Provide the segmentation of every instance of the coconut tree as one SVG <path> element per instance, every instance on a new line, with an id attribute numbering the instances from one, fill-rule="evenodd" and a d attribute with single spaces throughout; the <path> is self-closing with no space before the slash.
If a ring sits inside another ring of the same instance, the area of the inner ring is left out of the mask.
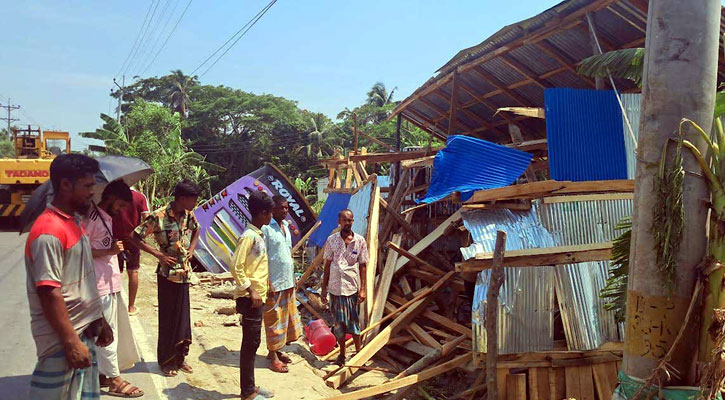
<path id="1" fill-rule="evenodd" d="M 395 87 L 388 93 L 386 86 L 381 82 L 376 82 L 368 92 L 366 102 L 367 105 L 372 105 L 378 107 L 382 107 L 392 102 L 392 98 L 395 91 L 398 87 Z"/>
<path id="2" fill-rule="evenodd" d="M 310 118 L 310 126 L 311 130 L 307 135 L 307 140 L 305 145 L 298 147 L 296 151 L 304 153 L 309 157 L 315 157 L 320 158 L 333 155 L 336 152 L 341 152 L 340 139 L 336 136 L 337 126 L 333 123 L 323 113 L 315 113 Z"/>
<path id="3" fill-rule="evenodd" d="M 591 56 L 582 60 L 577 67 L 577 71 L 579 74 L 595 78 L 606 78 L 611 74 L 612 76 L 631 80 L 637 85 L 641 87 L 642 83 L 645 49 L 643 48 L 631 48 L 611 51 L 601 54 Z"/>
<path id="4" fill-rule="evenodd" d="M 171 85 L 169 96 L 169 101 L 172 111 L 179 113 L 182 119 L 186 117 L 189 103 L 191 102 L 189 95 L 189 90 L 191 86 L 199 85 L 198 77 L 184 75 L 182 71 L 178 69 L 171 71 L 170 81 Z"/>

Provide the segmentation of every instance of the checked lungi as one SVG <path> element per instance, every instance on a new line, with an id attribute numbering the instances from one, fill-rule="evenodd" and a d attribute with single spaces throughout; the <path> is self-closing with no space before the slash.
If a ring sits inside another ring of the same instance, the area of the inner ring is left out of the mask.
<path id="1" fill-rule="evenodd" d="M 346 334 L 359 335 L 361 332 L 359 322 L 358 307 L 358 293 L 348 296 L 339 296 L 330 294 L 330 309 L 334 319 L 333 333 L 339 341 L 344 339 Z"/>
<path id="2" fill-rule="evenodd" d="M 29 399 L 38 400 L 65 400 L 100 399 L 99 371 L 96 361 L 95 345 L 92 340 L 82 336 L 81 340 L 88 347 L 92 357 L 92 365 L 85 369 L 69 369 L 65 356 L 65 351 L 61 349 L 55 353 L 38 361 L 31 377 Z"/>
<path id="3" fill-rule="evenodd" d="M 295 289 L 291 288 L 283 291 L 270 293 L 267 300 L 263 317 L 267 347 L 269 351 L 278 351 L 288 343 L 295 341 L 302 335 L 302 329 L 300 317 L 296 304 L 295 297 Z"/>

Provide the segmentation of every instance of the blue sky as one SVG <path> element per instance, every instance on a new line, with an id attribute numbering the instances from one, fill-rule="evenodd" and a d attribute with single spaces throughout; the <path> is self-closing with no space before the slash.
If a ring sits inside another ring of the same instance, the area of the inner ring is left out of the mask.
<path id="1" fill-rule="evenodd" d="M 372 84 L 380 80 L 390 88 L 397 87 L 395 99 L 400 100 L 420 86 L 459 50 L 478 43 L 505 25 L 530 17 L 559 2 L 555 0 L 458 0 L 446 2 L 427 0 L 350 1 L 318 0 L 279 0 L 249 33 L 200 80 L 205 84 L 224 85 L 255 93 L 269 93 L 298 101 L 300 107 L 334 116 L 344 108 L 359 105 Z M 109 95 L 113 79 L 127 55 L 140 28 L 151 1 L 22 1 L 0 0 L 4 15 L 3 34 L 6 38 L 0 48 L 0 102 L 4 105 L 9 97 L 23 108 L 13 116 L 21 119 L 20 123 L 71 131 L 74 136 L 73 149 L 85 147 L 84 140 L 75 136 L 79 131 L 93 130 L 100 125 L 99 112 L 115 112 Z M 162 75 L 177 67 L 188 74 L 267 4 L 269 0 L 195 0 L 169 42 L 143 76 Z M 163 40 L 188 0 L 161 0 L 148 37 L 128 71 L 127 79 L 145 69 Z M 167 20 L 166 31 L 159 35 Z"/>

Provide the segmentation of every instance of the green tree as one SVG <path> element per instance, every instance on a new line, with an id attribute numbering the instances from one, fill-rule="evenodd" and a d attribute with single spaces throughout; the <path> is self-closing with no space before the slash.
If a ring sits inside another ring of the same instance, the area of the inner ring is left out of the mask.
<path id="1" fill-rule="evenodd" d="M 190 103 L 189 90 L 192 86 L 198 85 L 198 78 L 195 76 L 191 77 L 183 74 L 181 70 L 177 69 L 172 71 L 171 78 L 172 88 L 169 95 L 169 100 L 171 107 L 174 112 L 178 112 L 181 118 L 184 119 L 187 114 L 188 104 Z"/>
<path id="2" fill-rule="evenodd" d="M 368 92 L 367 97 L 365 104 L 368 105 L 372 105 L 378 107 L 382 107 L 388 104 L 392 103 L 392 98 L 395 91 L 397 87 L 394 88 L 388 93 L 387 89 L 384 83 L 380 82 L 376 82 Z"/>

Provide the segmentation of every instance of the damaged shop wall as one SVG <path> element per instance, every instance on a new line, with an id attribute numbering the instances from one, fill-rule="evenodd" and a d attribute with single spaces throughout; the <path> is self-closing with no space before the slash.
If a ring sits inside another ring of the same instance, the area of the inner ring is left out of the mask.
<path id="1" fill-rule="evenodd" d="M 598 297 L 608 275 L 609 262 L 593 262 L 551 267 L 504 268 L 506 279 L 499 296 L 498 342 L 500 354 L 549 350 L 553 347 L 553 305 L 555 288 L 569 350 L 588 350 L 597 348 L 606 341 L 621 340 L 621 335 L 612 313 L 604 310 L 604 301 Z M 507 232 L 506 251 L 512 250 L 583 244 L 611 241 L 619 234 L 614 229 L 620 218 L 631 215 L 632 200 L 604 200 L 545 204 L 540 200 L 535 200 L 530 211 L 491 210 L 467 211 L 463 213 L 464 224 L 472 236 L 474 244 L 461 250 L 464 259 L 474 258 L 476 253 L 493 251 L 497 229 Z M 474 335 L 474 352 L 485 352 L 486 342 L 484 320 L 490 269 L 478 274 L 472 313 L 472 324 Z"/>

